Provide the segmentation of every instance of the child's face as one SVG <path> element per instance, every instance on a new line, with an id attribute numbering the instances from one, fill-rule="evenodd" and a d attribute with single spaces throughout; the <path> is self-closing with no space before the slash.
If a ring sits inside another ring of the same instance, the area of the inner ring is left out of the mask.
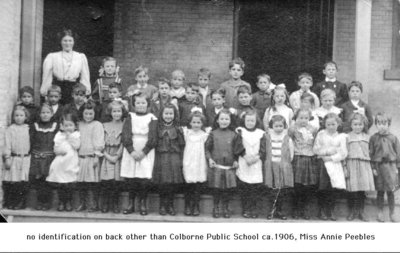
<path id="1" fill-rule="evenodd" d="M 261 91 L 265 91 L 268 90 L 268 89 L 270 85 L 270 81 L 266 78 L 262 77 L 258 80 L 257 85 L 257 86 Z"/>
<path id="2" fill-rule="evenodd" d="M 299 125 L 299 126 L 304 127 L 308 125 L 310 118 L 309 113 L 308 113 L 304 111 L 303 111 L 299 113 L 297 118 L 296 121 Z"/>
<path id="3" fill-rule="evenodd" d="M 254 113 L 254 115 L 246 115 L 244 119 L 244 124 L 247 129 L 254 129 L 256 126 L 257 121 L 257 117 Z"/>
<path id="4" fill-rule="evenodd" d="M 327 77 L 331 79 L 336 78 L 337 70 L 335 65 L 333 64 L 328 64 L 323 71 L 323 74 Z"/>
<path id="5" fill-rule="evenodd" d="M 273 123 L 273 127 L 272 128 L 275 133 L 280 134 L 282 133 L 285 128 L 284 124 L 285 123 L 281 121 L 277 121 Z"/>
<path id="6" fill-rule="evenodd" d="M 359 100 L 361 96 L 361 92 L 360 88 L 356 87 L 357 86 L 352 86 L 350 90 L 349 91 L 349 98 L 352 100 Z"/>
<path id="7" fill-rule="evenodd" d="M 161 97 L 165 98 L 169 96 L 170 90 L 171 90 L 169 85 L 166 83 L 160 82 L 159 85 L 159 93 Z"/>
<path id="8" fill-rule="evenodd" d="M 190 123 L 190 125 L 192 129 L 192 130 L 197 131 L 195 130 L 199 130 L 201 129 L 203 125 L 202 121 L 200 117 L 193 117 Z"/>
<path id="9" fill-rule="evenodd" d="M 324 107 L 326 109 L 331 109 L 334 104 L 335 100 L 333 96 L 325 96 L 325 97 L 321 99 L 322 107 Z"/>
<path id="10" fill-rule="evenodd" d="M 171 108 L 165 108 L 163 112 L 162 117 L 164 121 L 164 122 L 169 123 L 171 123 L 174 119 L 175 115 L 174 114 L 174 110 Z"/>
<path id="11" fill-rule="evenodd" d="M 379 133 L 384 134 L 382 133 L 387 133 L 389 129 L 389 125 L 387 121 L 380 121 L 378 120 L 376 124 L 376 126 L 378 130 Z"/>
<path id="12" fill-rule="evenodd" d="M 65 120 L 62 123 L 62 129 L 67 133 L 73 133 L 75 131 L 76 127 L 75 123 L 73 121 Z"/>
<path id="13" fill-rule="evenodd" d="M 84 104 L 85 102 L 85 97 L 86 97 L 84 93 L 82 92 L 75 92 L 75 94 L 74 92 L 72 96 L 73 98 L 74 104 L 80 106 Z"/>
<path id="14" fill-rule="evenodd" d="M 284 104 L 286 100 L 286 96 L 284 91 L 282 90 L 277 90 L 274 95 L 273 98 L 275 102 L 276 105 L 280 105 Z"/>
<path id="15" fill-rule="evenodd" d="M 182 75 L 177 75 L 177 74 L 172 76 L 171 84 L 173 89 L 178 89 L 182 87 L 183 86 L 184 78 Z"/>
<path id="16" fill-rule="evenodd" d="M 227 128 L 231 124 L 231 120 L 230 115 L 225 113 L 221 113 L 218 118 L 217 121 L 218 124 L 221 129 Z"/>
<path id="17" fill-rule="evenodd" d="M 134 105 L 135 108 L 135 112 L 140 113 L 146 113 L 148 105 L 147 101 L 145 97 L 136 97 Z"/>
<path id="18" fill-rule="evenodd" d="M 140 72 L 136 75 L 135 80 L 136 80 L 138 84 L 143 85 L 147 84 L 147 83 L 149 79 L 149 78 L 146 72 L 142 71 Z"/>
<path id="19" fill-rule="evenodd" d="M 49 92 L 47 96 L 49 104 L 52 105 L 54 105 L 58 104 L 60 99 L 61 99 L 61 95 L 60 93 L 55 91 L 50 91 L 52 92 Z"/>
<path id="20" fill-rule="evenodd" d="M 114 61 L 106 61 L 103 66 L 105 73 L 107 76 L 111 76 L 115 75 L 117 66 L 116 67 L 116 62 Z"/>
<path id="21" fill-rule="evenodd" d="M 238 100 L 240 104 L 246 106 L 250 105 L 251 100 L 252 98 L 250 94 L 248 93 L 240 93 L 238 96 Z"/>
<path id="22" fill-rule="evenodd" d="M 304 79 L 303 77 L 300 81 L 299 79 L 298 85 L 300 86 L 303 91 L 309 91 L 309 90 L 312 85 L 312 81 L 309 79 L 304 77 Z"/>
<path id="23" fill-rule="evenodd" d="M 24 111 L 22 110 L 16 110 L 14 113 L 14 120 L 17 125 L 19 125 L 24 124 L 26 119 L 26 115 Z"/>
<path id="24" fill-rule="evenodd" d="M 338 127 L 338 123 L 337 123 L 336 119 L 332 118 L 330 118 L 326 120 L 325 125 L 326 128 L 328 132 L 333 133 L 335 133 L 336 132 Z"/>
<path id="25" fill-rule="evenodd" d="M 312 105 L 313 106 L 311 102 L 309 100 L 305 99 L 301 100 L 300 108 L 303 109 L 312 109 Z"/>
<path id="26" fill-rule="evenodd" d="M 354 132 L 358 134 L 362 132 L 364 127 L 364 123 L 361 120 L 355 119 L 353 120 L 352 120 L 351 124 L 351 128 Z"/>
<path id="27" fill-rule="evenodd" d="M 220 94 L 214 93 L 212 97 L 212 103 L 215 108 L 220 109 L 223 105 L 225 102 L 225 100 Z"/>
<path id="28" fill-rule="evenodd" d="M 92 109 L 85 109 L 83 112 L 83 120 L 86 122 L 90 122 L 94 120 L 95 115 L 95 111 Z"/>
<path id="29" fill-rule="evenodd" d="M 244 73 L 244 72 L 240 65 L 239 64 L 235 64 L 230 68 L 229 73 L 234 80 L 237 80 L 241 78 L 241 77 Z"/>
<path id="30" fill-rule="evenodd" d="M 113 106 L 111 112 L 111 116 L 113 120 L 118 121 L 122 119 L 123 111 L 121 107 Z"/>
<path id="31" fill-rule="evenodd" d="M 42 122 L 49 122 L 52 116 L 53 116 L 53 112 L 48 108 L 47 107 L 43 107 L 40 112 L 40 118 Z"/>
<path id="32" fill-rule="evenodd" d="M 186 99 L 190 102 L 194 101 L 197 96 L 198 96 L 198 92 L 188 87 L 186 89 L 186 94 L 185 92 Z"/>
<path id="33" fill-rule="evenodd" d="M 21 100 L 23 104 L 28 105 L 33 103 L 33 97 L 30 93 L 26 92 L 24 92 L 21 97 Z"/>
<path id="34" fill-rule="evenodd" d="M 116 99 L 121 97 L 121 93 L 118 88 L 114 87 L 115 88 L 110 88 L 109 91 L 109 98 L 113 100 L 114 99 Z"/>
<path id="35" fill-rule="evenodd" d="M 208 85 L 210 80 L 208 76 L 204 75 L 199 75 L 198 78 L 198 83 L 201 88 L 206 88 Z"/>

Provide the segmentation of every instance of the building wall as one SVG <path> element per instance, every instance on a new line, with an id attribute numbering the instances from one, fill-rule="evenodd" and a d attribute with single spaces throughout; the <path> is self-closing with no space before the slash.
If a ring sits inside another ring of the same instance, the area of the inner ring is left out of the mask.
<path id="1" fill-rule="evenodd" d="M 21 11 L 21 0 L 2 0 L 0 3 L 0 49 L 3 64 L 0 64 L 0 144 L 0 154 L 2 154 L 4 145 L 4 133 L 5 127 L 9 124 L 12 107 L 16 100 L 18 87 L 19 75 L 19 67 L 20 57 L 19 53 L 20 49 L 20 33 Z M 0 188 L 0 207 L 2 202 L 2 198 L 1 187 Z M 0 173 L 1 175 L 2 159 L 0 159 Z"/>
<path id="2" fill-rule="evenodd" d="M 218 84 L 228 77 L 228 64 L 232 54 L 233 18 L 233 1 L 181 0 L 167 0 L 163 1 L 149 0 L 145 1 L 133 0 L 116 0 L 115 13 L 114 55 L 120 62 L 122 77 L 130 83 L 134 83 L 133 70 L 141 64 L 150 68 L 150 83 L 155 83 L 156 79 L 162 76 L 170 78 L 170 73 L 175 69 L 181 69 L 185 72 L 187 81 L 197 81 L 197 71 L 202 67 L 208 67 L 213 73 L 213 83 Z"/>

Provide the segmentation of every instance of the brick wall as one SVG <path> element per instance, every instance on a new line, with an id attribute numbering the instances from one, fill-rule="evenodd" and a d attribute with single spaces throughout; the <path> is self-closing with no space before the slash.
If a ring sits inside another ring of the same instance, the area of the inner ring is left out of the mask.
<path id="1" fill-rule="evenodd" d="M 133 0 L 117 0 L 115 7 L 114 55 L 120 61 L 122 77 L 130 83 L 134 83 L 133 69 L 142 64 L 150 67 L 150 82 L 154 83 L 158 77 L 163 76 L 170 78 L 170 73 L 175 69 L 179 68 L 185 72 L 187 81 L 193 81 L 197 79 L 196 73 L 202 67 L 208 67 L 213 73 L 213 82 L 218 84 L 228 77 L 228 63 L 231 58 L 232 52 L 233 17 L 233 1 L 225 0 L 215 1 L 199 0 L 167 0 L 163 1 L 149 0 L 145 1 Z"/>
<path id="2" fill-rule="evenodd" d="M 19 75 L 19 64 L 20 34 L 21 0 L 2 0 L 0 3 L 0 51 L 3 64 L 0 65 L 0 145 L 0 154 L 2 154 L 4 143 L 4 131 L 10 120 L 10 116 L 13 105 L 16 100 L 17 94 Z M 2 202 L 2 197 L 1 186 L 0 189 L 0 207 Z M 1 175 L 2 163 L 2 159 L 0 159 L 0 173 Z"/>

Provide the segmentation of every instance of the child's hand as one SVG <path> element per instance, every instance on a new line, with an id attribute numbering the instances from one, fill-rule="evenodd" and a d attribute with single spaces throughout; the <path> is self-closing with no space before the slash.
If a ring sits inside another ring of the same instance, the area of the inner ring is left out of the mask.
<path id="1" fill-rule="evenodd" d="M 210 157 L 209 162 L 209 166 L 212 168 L 216 166 L 216 162 L 212 159 Z"/>
<path id="2" fill-rule="evenodd" d="M 99 159 L 96 155 L 93 163 L 93 168 L 97 168 L 99 165 Z"/>
<path id="3" fill-rule="evenodd" d="M 332 158 L 329 156 L 323 156 L 322 158 L 324 162 L 327 162 L 332 161 Z"/>
<path id="4" fill-rule="evenodd" d="M 378 171 L 375 169 L 372 170 L 374 176 L 378 176 Z"/>
<path id="5" fill-rule="evenodd" d="M 140 161 L 146 156 L 143 151 L 138 151 L 137 153 L 138 155 L 136 160 L 139 161 Z"/>
<path id="6" fill-rule="evenodd" d="M 237 169 L 239 166 L 237 161 L 235 161 L 232 166 L 233 169 Z"/>
<path id="7" fill-rule="evenodd" d="M 347 168 L 345 166 L 343 169 L 344 175 L 346 179 L 349 178 L 349 172 Z"/>
<path id="8" fill-rule="evenodd" d="M 119 157 L 116 155 L 110 157 L 110 162 L 114 164 L 117 163 L 118 159 L 119 161 Z"/>
<path id="9" fill-rule="evenodd" d="M 11 157 L 7 157 L 9 158 L 6 158 L 5 163 L 5 169 L 8 170 L 10 169 L 12 164 L 11 163 Z"/>
<path id="10" fill-rule="evenodd" d="M 136 151 L 132 151 L 130 155 L 131 155 L 134 160 L 137 160 L 138 159 L 138 155 Z"/>

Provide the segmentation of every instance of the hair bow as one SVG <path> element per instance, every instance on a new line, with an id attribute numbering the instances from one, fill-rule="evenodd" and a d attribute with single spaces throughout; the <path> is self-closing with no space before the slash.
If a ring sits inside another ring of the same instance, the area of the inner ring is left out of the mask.
<path id="1" fill-rule="evenodd" d="M 191 110 L 192 113 L 196 112 L 203 113 L 202 108 L 198 107 L 193 107 Z"/>
<path id="2" fill-rule="evenodd" d="M 282 83 L 277 85 L 276 84 L 276 88 L 282 88 L 286 89 L 286 87 L 284 83 Z"/>

